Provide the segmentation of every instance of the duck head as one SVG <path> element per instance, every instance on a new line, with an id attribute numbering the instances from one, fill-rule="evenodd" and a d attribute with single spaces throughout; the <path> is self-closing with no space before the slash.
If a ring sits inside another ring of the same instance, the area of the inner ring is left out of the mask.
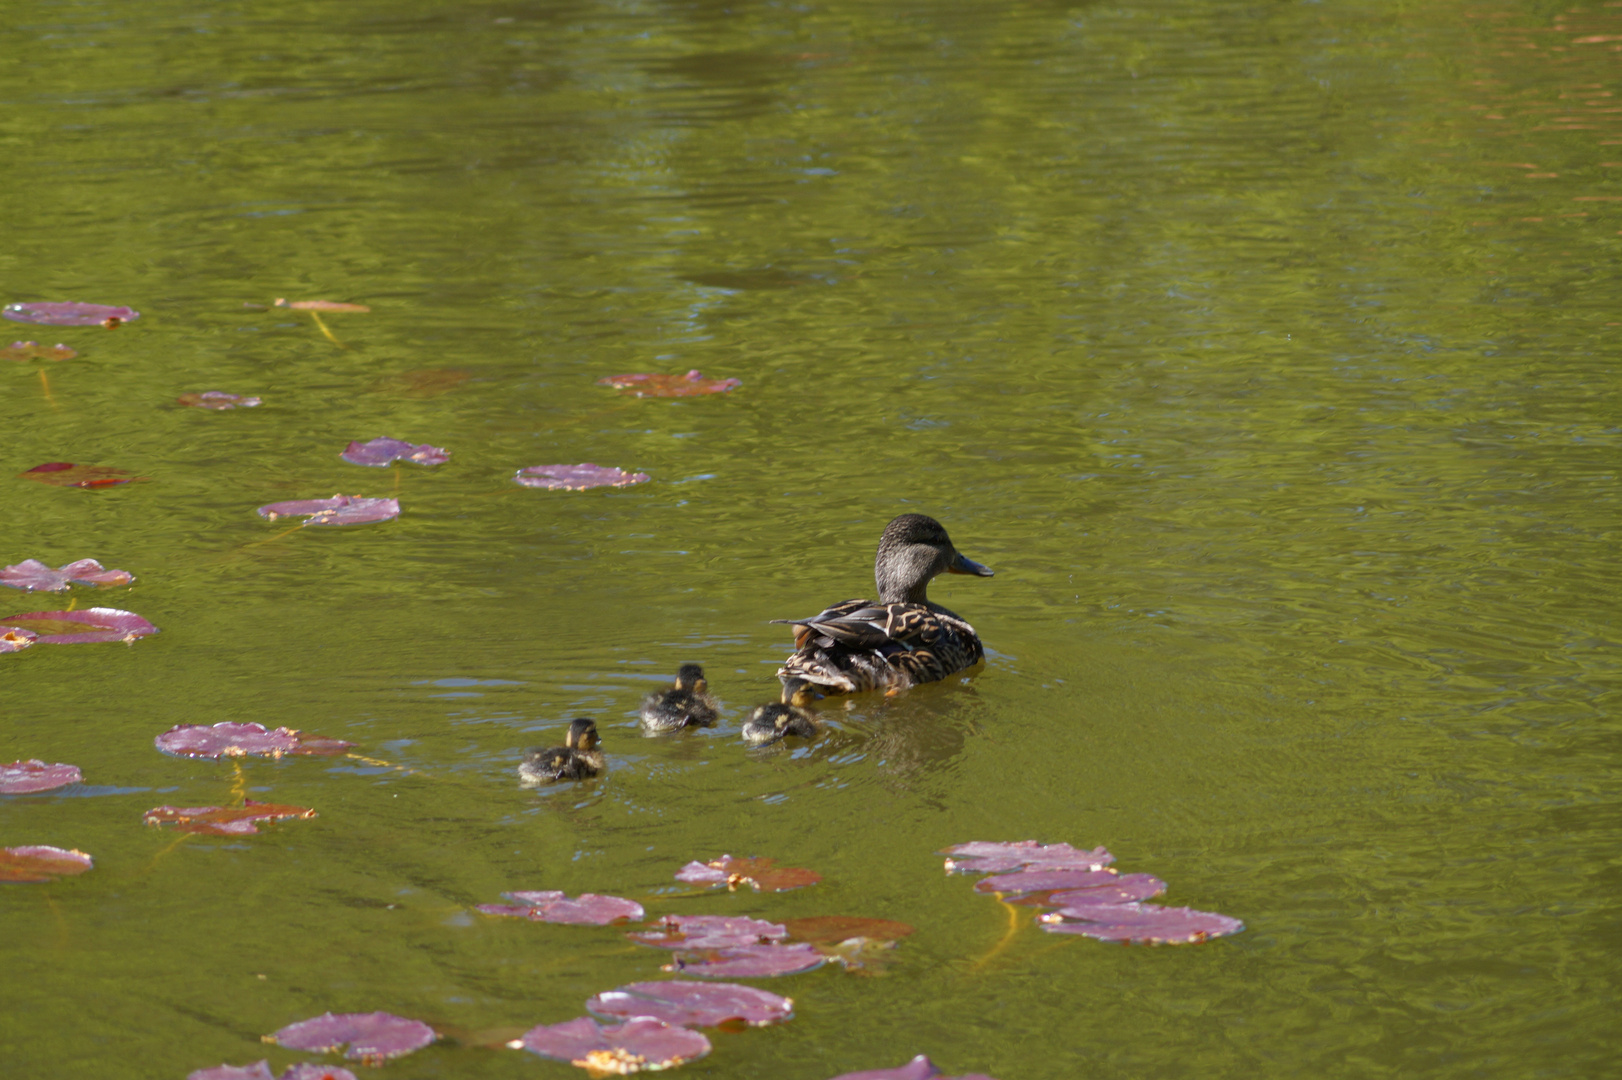
<path id="1" fill-rule="evenodd" d="M 565 740 L 566 747 L 580 751 L 588 751 L 596 748 L 599 741 L 598 730 L 593 720 L 586 718 L 577 718 L 571 722 Z"/>
<path id="2" fill-rule="evenodd" d="M 707 689 L 707 683 L 701 665 L 689 663 L 680 667 L 675 678 L 674 685 L 675 689 L 686 691 L 697 694 L 704 694 Z"/>
<path id="3" fill-rule="evenodd" d="M 993 570 L 964 556 L 956 550 L 943 526 L 933 518 L 920 514 L 907 514 L 895 518 L 887 526 L 880 540 L 875 563 L 875 575 L 881 603 L 927 603 L 927 584 L 938 574 L 946 572 L 993 577 Z"/>

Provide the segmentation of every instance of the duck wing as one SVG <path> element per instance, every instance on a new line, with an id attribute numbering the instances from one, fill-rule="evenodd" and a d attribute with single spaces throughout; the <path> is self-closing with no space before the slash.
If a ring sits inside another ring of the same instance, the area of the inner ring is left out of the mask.
<path id="1" fill-rule="evenodd" d="M 796 649 L 841 647 L 854 650 L 877 650 L 889 645 L 899 645 L 909 650 L 930 645 L 939 637 L 940 626 L 934 612 L 924 605 L 907 603 L 878 604 L 864 599 L 857 599 L 835 604 L 812 618 L 774 621 L 793 624 Z"/>

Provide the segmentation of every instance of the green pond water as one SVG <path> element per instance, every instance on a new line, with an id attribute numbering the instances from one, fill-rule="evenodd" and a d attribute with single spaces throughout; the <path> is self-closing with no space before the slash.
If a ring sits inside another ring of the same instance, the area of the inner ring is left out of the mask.
<path id="1" fill-rule="evenodd" d="M 0 324 L 7 337 L 69 343 L 77 360 L 1 364 L 0 562 L 94 558 L 137 575 L 133 587 L 42 596 L 0 590 L 1 614 L 100 604 L 139 612 L 162 632 L 129 645 L 41 646 L 0 658 L 0 756 L 77 763 L 84 786 L 0 801 L 0 845 L 52 844 L 92 853 L 94 870 L 53 884 L 0 886 L 0 1071 L 10 1078 L 173 1077 L 223 1062 L 322 1060 L 259 1039 L 317 1013 L 383 1010 L 428 1021 L 447 1038 L 377 1073 L 391 1078 L 582 1076 L 499 1041 L 580 1015 L 590 994 L 659 974 L 664 955 L 604 930 L 484 918 L 471 909 L 515 888 L 617 893 L 660 913 L 877 916 L 915 926 L 878 974 L 824 969 L 756 984 L 795 998 L 787 1025 L 726 1033 L 680 1076 L 819 1079 L 928 1054 L 946 1072 L 1037 1078 L 1593 1077 L 1615 1067 L 1622 834 L 1617 624 L 1622 8 L 1601 3 L 829 2 L 111 3 L 11 3 L 0 80 L 5 187 L 0 299 L 128 303 L 142 317 L 117 331 Z M 788 618 L 872 591 L 872 550 L 886 520 L 928 512 L 995 578 L 940 578 L 931 595 L 975 623 L 989 650 L 983 669 L 899 696 L 822 702 L 830 733 L 810 746 L 749 753 L 737 733 L 751 706 L 775 698 Z M 1120 870 L 1164 877 L 1168 902 L 1240 917 L 1244 933 L 1193 947 L 1126 947 L 1046 934 L 941 868 L 944 845 L 1027 838 L 1109 847 Z M 366 757 L 209 763 L 163 756 L 152 739 L 175 723 L 279 724 L 354 741 Z M 794 893 L 674 896 L 677 867 L 724 853 L 768 855 L 826 878 Z M 726 711 L 715 730 L 646 740 L 634 710 L 684 660 L 703 663 Z M 526 792 L 513 768 L 579 714 L 597 720 L 611 764 L 603 780 Z M 150 807 L 226 805 L 243 796 L 318 810 L 245 838 L 189 837 L 141 824 Z M 398 521 L 326 531 L 262 522 L 257 505 L 339 493 L 400 498 Z M 651 483 L 578 494 L 517 488 L 518 467 L 587 461 L 649 472 Z M 727 397 L 625 400 L 597 378 L 692 369 L 743 382 Z M 383 435 L 449 448 L 446 466 L 363 469 L 339 460 L 346 441 Z M 128 468 L 148 481 L 102 491 L 11 478 L 49 460 Z M 174 400 L 210 388 L 264 397 L 262 408 L 214 414 Z M 279 297 L 365 303 L 371 313 L 324 316 L 255 308 Z"/>

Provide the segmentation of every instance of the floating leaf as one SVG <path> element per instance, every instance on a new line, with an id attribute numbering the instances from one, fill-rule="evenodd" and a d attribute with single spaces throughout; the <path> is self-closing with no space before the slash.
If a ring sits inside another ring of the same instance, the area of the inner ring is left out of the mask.
<path id="1" fill-rule="evenodd" d="M 674 980 L 635 983 L 596 995 L 585 1003 L 587 1010 L 600 1016 L 620 1018 L 645 1017 L 680 1026 L 715 1026 L 738 1021 L 751 1026 L 763 1026 L 784 1021 L 792 1016 L 792 1000 L 766 991 L 738 984 L 718 983 L 701 983 Z"/>
<path id="2" fill-rule="evenodd" d="M 256 396 L 243 396 L 215 390 L 196 393 L 186 393 L 177 398 L 178 404 L 220 411 L 241 407 L 246 408 L 256 407 L 262 404 L 262 399 Z"/>
<path id="3" fill-rule="evenodd" d="M 607 377 L 597 380 L 599 385 L 607 385 L 622 391 L 632 391 L 636 397 L 684 397 L 728 392 L 742 383 L 737 378 L 705 379 L 696 368 L 682 375 L 664 374 L 629 374 Z"/>
<path id="4" fill-rule="evenodd" d="M 134 576 L 123 570 L 105 570 L 95 559 L 81 559 L 62 566 L 59 570 L 52 570 L 46 564 L 34 559 L 27 559 L 21 563 L 7 566 L 0 570 L 0 584 L 28 591 L 66 591 L 71 581 L 83 584 L 115 586 L 129 584 Z"/>
<path id="5" fill-rule="evenodd" d="M 157 628 L 139 615 L 118 609 L 96 607 L 82 610 L 25 613 L 0 617 L 0 629 L 10 628 L 26 630 L 35 634 L 34 644 L 64 644 L 120 641 L 127 642 L 158 632 Z M 90 626 L 91 630 L 78 630 L 78 626 Z"/>
<path id="6" fill-rule="evenodd" d="M 640 904 L 623 898 L 587 893 L 572 900 L 560 891 L 505 892 L 507 898 L 517 901 L 517 905 L 478 905 L 477 910 L 490 915 L 514 915 L 548 923 L 591 925 L 605 925 L 618 921 L 643 918 L 645 912 Z"/>
<path id="7" fill-rule="evenodd" d="M 375 392 L 393 393 L 410 397 L 432 397 L 448 392 L 471 378 L 471 372 L 457 369 L 421 369 L 386 376 L 371 384 L 369 389 Z"/>
<path id="8" fill-rule="evenodd" d="M 514 478 L 522 486 L 555 490 L 583 490 L 603 486 L 623 487 L 647 481 L 651 477 L 643 472 L 629 473 L 616 468 L 584 463 L 575 465 L 548 465 L 528 467 L 519 470 Z"/>
<path id="9" fill-rule="evenodd" d="M 880 973 L 893 958 L 897 942 L 880 940 L 857 936 L 834 943 L 822 944 L 814 946 L 825 958 L 839 964 L 849 971 L 870 975 Z"/>
<path id="10" fill-rule="evenodd" d="M 32 631 L 14 627 L 0 626 L 0 654 L 20 651 L 31 646 L 37 639 L 37 635 Z"/>
<path id="11" fill-rule="evenodd" d="M 17 341 L 0 348 L 0 357 L 19 362 L 35 359 L 42 359 L 60 361 L 74 358 L 78 355 L 77 351 L 63 344 L 48 346 L 30 340 L 28 341 Z"/>
<path id="12" fill-rule="evenodd" d="M 806 869 L 776 866 L 771 858 L 753 858 L 735 859 L 729 855 L 724 855 L 707 863 L 689 862 L 676 873 L 676 881 L 727 886 L 729 890 L 735 890 L 740 884 L 749 883 L 756 891 L 777 892 L 812 885 L 822 880 L 821 875 Z"/>
<path id="13" fill-rule="evenodd" d="M 1152 904 L 1127 903 L 1068 907 L 1038 917 L 1048 932 L 1083 935 L 1104 941 L 1116 941 L 1152 944 L 1176 944 L 1193 943 L 1238 932 L 1244 928 L 1239 920 L 1223 915 L 1186 908 L 1170 908 Z"/>
<path id="14" fill-rule="evenodd" d="M 46 791 L 83 781 L 80 768 L 70 764 L 48 764 L 36 758 L 0 765 L 0 794 L 26 794 Z"/>
<path id="15" fill-rule="evenodd" d="M 955 1077 L 944 1077 L 926 1056 L 920 1054 L 905 1065 L 888 1069 L 866 1070 L 841 1074 L 831 1080 L 993 1080 L 984 1074 L 966 1074 Z"/>
<path id="16" fill-rule="evenodd" d="M 437 1037 L 432 1028 L 422 1022 L 399 1017 L 385 1012 L 338 1014 L 329 1013 L 284 1027 L 269 1037 L 284 1047 L 312 1052 L 335 1052 L 348 1043 L 346 1056 L 376 1066 L 388 1059 L 401 1056 L 431 1044 Z"/>
<path id="17" fill-rule="evenodd" d="M 1098 870 L 1115 862 L 1113 857 L 1103 846 L 1087 851 L 1074 848 L 1068 844 L 1039 845 L 1035 840 L 1014 842 L 974 842 L 949 848 L 945 853 L 950 856 L 945 862 L 947 872 L 999 873 L 1021 868 L 1047 870 Z"/>
<path id="18" fill-rule="evenodd" d="M 1163 894 L 1168 886 L 1163 880 L 1148 874 L 1137 873 L 1117 876 L 1109 883 L 1093 887 L 1046 893 L 1045 903 L 1052 906 L 1113 904 L 1141 901 Z"/>
<path id="19" fill-rule="evenodd" d="M 661 970 L 709 978 L 753 978 L 774 977 L 805 972 L 820 966 L 825 960 L 824 954 L 810 944 L 760 944 L 699 951 L 681 951 L 672 963 L 662 966 Z"/>
<path id="20" fill-rule="evenodd" d="M 19 322 L 61 326 L 104 325 L 110 328 L 138 318 L 139 313 L 128 307 L 72 302 L 11 303 L 0 309 L 0 316 Z"/>
<path id="21" fill-rule="evenodd" d="M 981 892 L 1018 893 L 1091 888 L 1111 884 L 1117 876 L 1112 870 L 1090 870 L 1027 871 L 990 876 L 975 883 L 975 890 Z"/>
<path id="22" fill-rule="evenodd" d="M 126 470 L 103 466 L 85 465 L 63 462 L 50 462 L 34 467 L 17 476 L 56 486 L 66 486 L 92 489 L 116 486 L 148 479 L 132 474 Z"/>
<path id="23" fill-rule="evenodd" d="M 425 465 L 435 465 L 447 462 L 450 452 L 427 444 L 414 444 L 386 437 L 377 437 L 365 443 L 351 441 L 341 455 L 344 460 L 357 465 L 383 467 L 398 459 Z"/>
<path id="24" fill-rule="evenodd" d="M 835 943 L 858 938 L 888 941 L 898 940 L 913 933 L 915 928 L 902 922 L 872 918 L 845 916 L 814 916 L 785 920 L 784 924 L 791 940 L 816 944 Z"/>
<path id="25" fill-rule="evenodd" d="M 75 850 L 66 850 L 46 845 L 25 846 L 0 848 L 0 882 L 49 882 L 61 877 L 79 875 L 92 868 L 93 860 L 88 854 Z"/>
<path id="26" fill-rule="evenodd" d="M 338 494 L 328 499 L 298 500 L 279 502 L 259 507 L 257 512 L 268 520 L 273 521 L 282 516 L 303 515 L 309 516 L 304 526 L 337 526 L 369 523 L 394 519 L 401 513 L 398 500 L 390 498 L 370 498 Z"/>
<path id="27" fill-rule="evenodd" d="M 285 754 L 308 756 L 331 756 L 348 751 L 354 744 L 317 735 L 311 735 L 283 727 L 269 730 L 257 723 L 222 722 L 214 725 L 177 725 L 156 737 L 155 745 L 161 751 L 179 756 L 206 758 L 260 756 L 279 758 Z"/>
<path id="28" fill-rule="evenodd" d="M 641 943 L 670 949 L 712 949 L 768 943 L 787 938 L 787 928 L 781 924 L 740 916 L 672 915 L 652 924 L 653 930 L 628 933 L 628 937 Z"/>
<path id="29" fill-rule="evenodd" d="M 277 1080 L 357 1080 L 356 1075 L 346 1068 L 314 1063 L 298 1063 L 288 1067 Z"/>
<path id="30" fill-rule="evenodd" d="M 272 306 L 294 310 L 334 313 L 369 313 L 371 309 L 368 305 L 320 300 L 295 301 L 290 302 L 283 298 L 277 298 Z"/>
<path id="31" fill-rule="evenodd" d="M 711 1045 L 702 1034 L 652 1019 L 634 1019 L 619 1025 L 603 1025 L 588 1016 L 559 1024 L 537 1026 L 509 1046 L 525 1049 L 540 1056 L 569 1063 L 596 1073 L 624 1075 L 640 1071 L 655 1071 L 670 1068 L 706 1055 Z"/>
<path id="32" fill-rule="evenodd" d="M 289 818 L 312 818 L 317 815 L 313 809 L 295 806 L 261 803 L 245 799 L 243 807 L 210 807 L 182 808 L 163 806 L 147 811 L 142 822 L 149 825 L 177 824 L 180 831 L 216 835 L 245 835 L 258 833 L 256 822 Z"/>
<path id="33" fill-rule="evenodd" d="M 278 1080 L 272 1073 L 266 1060 L 261 1060 L 253 1065 L 243 1066 L 222 1065 L 194 1071 L 188 1074 L 186 1080 Z"/>

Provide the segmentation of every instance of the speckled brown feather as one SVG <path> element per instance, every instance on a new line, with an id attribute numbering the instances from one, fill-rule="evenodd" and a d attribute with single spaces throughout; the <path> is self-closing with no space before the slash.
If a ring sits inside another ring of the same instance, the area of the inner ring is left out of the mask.
<path id="1" fill-rule="evenodd" d="M 902 689 L 924 682 L 936 681 L 981 662 L 985 650 L 972 625 L 945 608 L 932 604 L 891 603 L 884 606 L 862 598 L 834 605 L 816 616 L 793 624 L 796 651 L 777 673 L 781 680 L 799 678 L 827 692 L 846 693 L 874 690 Z"/>

